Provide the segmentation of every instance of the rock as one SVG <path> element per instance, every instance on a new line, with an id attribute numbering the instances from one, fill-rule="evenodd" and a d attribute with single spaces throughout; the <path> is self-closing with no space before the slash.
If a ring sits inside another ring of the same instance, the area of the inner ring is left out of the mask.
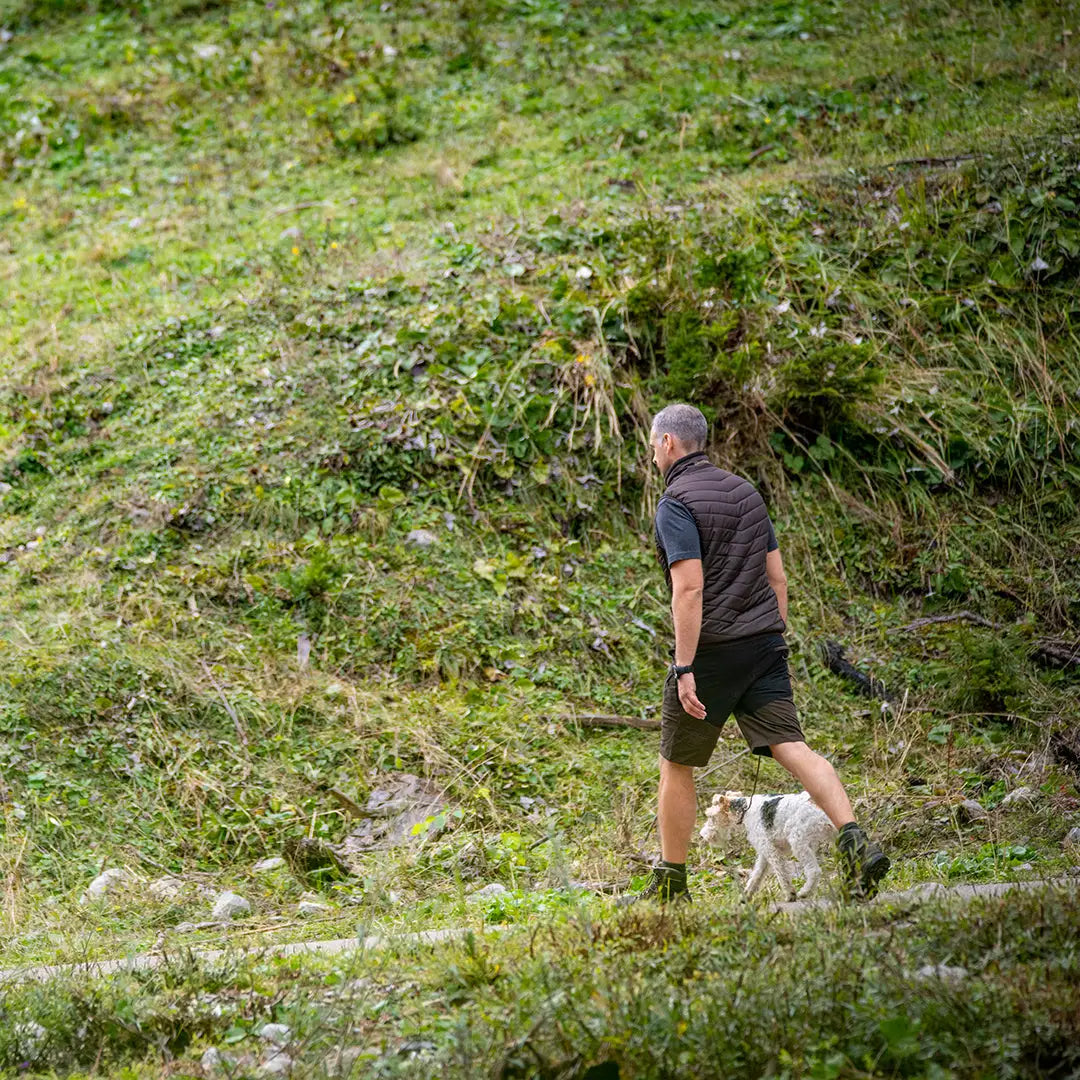
<path id="1" fill-rule="evenodd" d="M 1066 851 L 1080 851 L 1080 827 L 1072 827 L 1066 835 L 1063 841 L 1063 846 Z"/>
<path id="2" fill-rule="evenodd" d="M 282 230 L 279 236 L 279 240 L 296 240 L 303 238 L 303 232 L 301 228 L 297 226 L 292 226 Z"/>
<path id="3" fill-rule="evenodd" d="M 200 1064 L 204 1071 L 209 1072 L 217 1070 L 232 1069 L 235 1063 L 233 1055 L 222 1053 L 217 1047 L 210 1047 L 201 1055 Z"/>
<path id="4" fill-rule="evenodd" d="M 365 1048 L 356 1046 L 334 1049 L 324 1060 L 324 1068 L 328 1076 L 332 1077 L 347 1078 L 351 1073 L 357 1060 L 366 1053 Z"/>
<path id="5" fill-rule="evenodd" d="M 470 894 L 466 898 L 467 902 L 472 903 L 486 902 L 497 897 L 508 895 L 509 891 L 506 887 L 499 883 L 492 883 Z"/>
<path id="6" fill-rule="evenodd" d="M 126 870 L 119 868 L 111 868 L 104 871 L 90 883 L 83 895 L 81 902 L 85 903 L 102 900 L 108 895 L 122 889 L 134 879 Z"/>
<path id="7" fill-rule="evenodd" d="M 253 872 L 261 873 L 273 871 L 286 866 L 286 860 L 282 857 L 276 856 L 261 860 L 252 867 Z"/>
<path id="8" fill-rule="evenodd" d="M 333 910 L 329 905 L 310 900 L 301 900 L 297 906 L 297 914 L 301 917 L 309 917 L 322 915 L 330 912 Z"/>
<path id="9" fill-rule="evenodd" d="M 267 1023 L 259 1030 L 259 1037 L 265 1041 L 269 1042 L 278 1047 L 287 1045 L 290 1040 L 292 1033 L 291 1028 L 287 1025 L 279 1023 Z"/>
<path id="10" fill-rule="evenodd" d="M 987 818 L 988 814 L 984 807 L 979 803 L 972 799 L 966 799 L 954 807 L 954 812 L 959 819 L 963 821 L 970 822 Z"/>
<path id="11" fill-rule="evenodd" d="M 194 46 L 193 51 L 198 58 L 206 60 L 220 55 L 222 51 L 221 47 L 215 44 L 202 44 Z"/>
<path id="12" fill-rule="evenodd" d="M 951 966 L 940 964 L 930 964 L 922 967 L 913 973 L 916 979 L 936 979 L 943 982 L 956 983 L 962 981 L 968 977 L 968 970 L 959 966 Z"/>
<path id="13" fill-rule="evenodd" d="M 417 547 L 426 548 L 438 544 L 439 539 L 435 533 L 423 528 L 410 531 L 407 535 L 406 540 L 406 544 Z"/>
<path id="14" fill-rule="evenodd" d="M 1025 862 L 1018 865 L 1015 869 L 1022 871 L 1032 871 L 1034 868 L 1033 864 L 1029 862 Z"/>
<path id="15" fill-rule="evenodd" d="M 174 900 L 181 896 L 186 885 L 183 880 L 172 876 L 165 876 L 150 883 L 147 890 L 154 899 L 162 902 L 166 902 Z"/>
<path id="16" fill-rule="evenodd" d="M 262 1063 L 256 1071 L 256 1076 L 277 1076 L 286 1075 L 291 1072 L 293 1061 L 289 1055 L 282 1052 L 276 1052 Z"/>
<path id="17" fill-rule="evenodd" d="M 194 932 L 198 927 L 196 923 L 189 921 L 185 921 L 178 924 L 174 927 L 174 933 L 183 934 Z"/>
<path id="18" fill-rule="evenodd" d="M 414 827 L 445 810 L 446 806 L 441 790 L 431 782 L 407 773 L 385 773 L 381 785 L 370 792 L 364 811 L 365 817 L 358 821 L 339 847 L 341 854 L 346 857 L 375 849 L 381 849 L 414 843 L 417 836 Z"/>
<path id="19" fill-rule="evenodd" d="M 26 1021 L 16 1024 L 13 1029 L 18 1056 L 29 1062 L 35 1062 L 48 1037 L 49 1032 L 45 1027 L 35 1021 Z"/>
<path id="20" fill-rule="evenodd" d="M 399 1056 L 407 1057 L 430 1054 L 437 1049 L 436 1044 L 430 1040 L 420 1039 L 414 1039 L 402 1043 L 398 1049 Z"/>
<path id="21" fill-rule="evenodd" d="M 1037 797 L 1037 793 L 1029 787 L 1023 786 L 1012 790 L 1004 797 L 999 805 L 1003 808 L 1022 802 L 1032 803 Z"/>
<path id="22" fill-rule="evenodd" d="M 230 891 L 225 891 L 220 894 L 215 901 L 212 911 L 212 917 L 217 920 L 222 921 L 230 920 L 238 916 L 249 914 L 251 910 L 251 905 L 246 899 Z"/>

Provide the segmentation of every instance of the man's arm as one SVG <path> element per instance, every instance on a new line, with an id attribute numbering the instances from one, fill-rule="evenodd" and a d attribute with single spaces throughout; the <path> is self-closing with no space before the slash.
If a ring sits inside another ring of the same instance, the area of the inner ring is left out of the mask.
<path id="1" fill-rule="evenodd" d="M 675 635 L 675 663 L 680 666 L 692 665 L 697 649 L 702 619 L 703 572 L 701 559 L 684 559 L 672 564 L 670 568 L 672 583 L 672 611 Z M 693 672 L 678 677 L 680 702 L 687 714 L 703 720 L 706 714 L 705 708 L 696 695 L 696 681 Z"/>
<path id="2" fill-rule="evenodd" d="M 787 581 L 779 548 L 768 552 L 766 560 L 766 570 L 769 583 L 776 595 L 782 620 L 787 624 L 788 608 L 788 598 Z"/>

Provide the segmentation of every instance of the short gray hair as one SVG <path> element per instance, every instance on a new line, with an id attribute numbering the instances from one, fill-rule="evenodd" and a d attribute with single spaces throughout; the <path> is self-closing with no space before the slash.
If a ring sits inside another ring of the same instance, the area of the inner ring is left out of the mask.
<path id="1" fill-rule="evenodd" d="M 676 403 L 663 408 L 652 420 L 651 431 L 654 436 L 671 435 L 691 452 L 705 449 L 708 433 L 708 424 L 705 417 L 699 409 L 688 404 Z"/>

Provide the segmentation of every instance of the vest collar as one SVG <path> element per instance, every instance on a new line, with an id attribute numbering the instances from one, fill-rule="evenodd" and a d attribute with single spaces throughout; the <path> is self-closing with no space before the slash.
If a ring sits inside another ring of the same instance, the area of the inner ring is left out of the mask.
<path id="1" fill-rule="evenodd" d="M 707 463 L 707 453 L 703 450 L 688 454 L 680 458 L 669 467 L 665 474 L 665 485 L 670 486 L 675 479 L 694 465 L 703 461 Z"/>

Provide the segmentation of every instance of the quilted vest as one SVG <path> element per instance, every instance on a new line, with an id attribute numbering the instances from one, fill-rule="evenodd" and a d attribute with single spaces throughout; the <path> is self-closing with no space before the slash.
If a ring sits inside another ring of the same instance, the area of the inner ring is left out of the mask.
<path id="1" fill-rule="evenodd" d="M 769 530 L 767 509 L 762 498 L 750 482 L 710 463 L 703 451 L 687 455 L 672 464 L 665 474 L 666 486 L 662 499 L 675 499 L 687 508 L 696 522 L 701 542 L 703 571 L 702 623 L 698 648 L 722 644 L 760 633 L 785 631 L 775 593 L 767 580 L 766 563 Z M 671 573 L 654 527 L 657 550 L 670 593 L 672 585 Z"/>

